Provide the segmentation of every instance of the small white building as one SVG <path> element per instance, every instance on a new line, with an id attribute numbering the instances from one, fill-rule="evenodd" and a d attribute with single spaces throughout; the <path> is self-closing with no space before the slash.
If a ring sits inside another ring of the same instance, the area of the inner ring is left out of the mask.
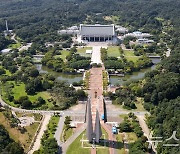
<path id="1" fill-rule="evenodd" d="M 68 28 L 66 29 L 68 30 L 79 30 L 78 26 L 73 26 Z"/>
<path id="2" fill-rule="evenodd" d="M 143 33 L 139 31 L 134 31 L 136 32 L 126 34 L 125 36 L 124 34 L 124 38 L 130 36 L 138 38 L 136 39 L 141 39 L 151 37 L 152 35 L 148 33 Z"/>
<path id="3" fill-rule="evenodd" d="M 138 39 L 137 42 L 139 44 L 150 44 L 154 43 L 154 40 L 150 40 L 145 38 L 141 39 Z"/>
<path id="4" fill-rule="evenodd" d="M 79 32 L 79 30 L 68 29 L 66 30 L 59 30 L 58 33 L 61 34 L 74 35 L 78 34 Z"/>
<path id="5" fill-rule="evenodd" d="M 4 49 L 0 51 L 2 54 L 6 54 L 10 52 L 12 50 L 10 49 Z"/>
<path id="6" fill-rule="evenodd" d="M 86 50 L 86 54 L 92 54 L 93 51 L 91 50 Z"/>
<path id="7" fill-rule="evenodd" d="M 117 32 L 121 33 L 125 34 L 124 33 L 128 32 L 128 29 L 124 27 L 120 26 L 116 25 L 118 26 L 115 26 Z"/>

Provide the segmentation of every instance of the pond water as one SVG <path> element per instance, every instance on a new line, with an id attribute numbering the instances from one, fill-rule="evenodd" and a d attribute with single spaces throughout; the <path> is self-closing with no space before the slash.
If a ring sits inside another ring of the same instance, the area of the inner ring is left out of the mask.
<path id="1" fill-rule="evenodd" d="M 142 79 L 145 75 L 145 73 L 155 69 L 156 65 L 156 64 L 160 62 L 160 58 L 151 58 L 151 59 L 154 64 L 154 65 L 148 68 L 144 69 L 142 69 L 138 72 L 134 72 L 130 75 L 125 75 L 125 77 L 111 76 L 110 77 L 110 84 L 113 85 L 122 85 L 130 81 L 134 80 L 138 80 Z M 47 67 L 46 66 L 42 66 L 42 64 L 35 64 L 35 65 L 41 74 L 42 73 L 50 73 L 54 75 L 57 79 L 57 80 L 66 81 L 70 84 L 72 84 L 74 82 L 78 82 L 82 80 L 83 79 L 83 75 L 82 74 L 78 74 L 74 75 L 68 74 L 60 73 L 53 71 Z"/>
<path id="2" fill-rule="evenodd" d="M 160 63 L 161 59 L 159 58 L 150 58 L 154 64 L 156 64 Z"/>
<path id="3" fill-rule="evenodd" d="M 55 76 L 57 80 L 66 81 L 70 84 L 72 84 L 74 82 L 78 82 L 82 80 L 83 79 L 83 75 L 81 74 L 72 75 L 70 74 L 59 73 L 52 70 L 45 66 L 42 66 L 42 64 L 35 64 L 35 65 L 39 72 L 43 74 L 44 73 L 49 73 Z"/>
<path id="4" fill-rule="evenodd" d="M 130 81 L 137 80 L 138 80 L 142 79 L 145 75 L 145 73 L 155 69 L 156 68 L 156 64 L 160 62 L 160 58 L 151 58 L 151 59 L 154 64 L 154 65 L 148 68 L 144 69 L 142 69 L 138 72 L 134 72 L 130 75 L 125 75 L 125 77 L 111 76 L 110 77 L 110 84 L 113 85 L 122 85 Z"/>

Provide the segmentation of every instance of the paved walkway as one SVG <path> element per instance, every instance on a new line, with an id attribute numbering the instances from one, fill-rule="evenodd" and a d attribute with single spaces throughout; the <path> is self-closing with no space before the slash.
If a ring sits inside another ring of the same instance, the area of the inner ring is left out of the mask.
<path id="1" fill-rule="evenodd" d="M 144 137 L 145 135 L 148 139 L 149 140 L 151 139 L 149 137 L 150 131 L 146 123 L 145 119 L 145 115 L 137 115 L 138 120 L 143 132 L 144 132 Z M 153 144 L 152 143 L 152 148 L 155 153 L 157 153 L 157 152 Z"/>
<path id="2" fill-rule="evenodd" d="M 92 118 L 94 124 L 95 121 L 96 113 L 96 109 L 98 109 L 100 116 L 103 112 L 103 89 L 102 72 L 103 68 L 92 68 L 90 71 L 90 88 L 89 95 L 91 99 L 91 104 Z"/>
<path id="3" fill-rule="evenodd" d="M 141 127 L 143 131 L 145 136 L 148 137 L 150 133 L 150 131 L 145 121 L 145 119 L 144 115 L 137 115 L 138 120 Z"/>
<path id="4" fill-rule="evenodd" d="M 59 147 L 60 147 L 62 143 L 60 139 L 60 137 L 63 131 L 64 122 L 65 120 L 65 116 L 60 117 L 60 120 L 59 120 L 57 128 L 55 133 L 54 136 L 57 141 Z"/>
<path id="5" fill-rule="evenodd" d="M 91 98 L 91 104 L 92 118 L 93 124 L 95 123 L 96 111 L 97 108 L 101 117 L 102 114 L 104 114 L 103 97 L 103 78 L 102 71 L 104 70 L 104 66 L 100 68 L 92 68 L 90 71 L 90 88 L 89 95 Z M 110 126 L 109 126 L 102 121 L 101 122 L 101 126 L 105 129 L 108 134 L 108 140 L 110 141 L 109 145 L 110 144 L 109 152 L 110 154 L 114 154 L 113 141 L 115 141 L 115 140 L 111 131 L 111 130 Z M 96 150 L 92 148 L 91 150 L 91 154 L 95 154 L 96 152 Z"/>
<path id="6" fill-rule="evenodd" d="M 105 70 L 104 66 L 100 67 L 102 68 L 92 68 L 90 71 L 90 86 L 89 95 L 91 99 L 91 104 L 92 118 L 93 124 L 95 124 L 96 110 L 96 108 L 99 112 L 100 117 L 103 113 L 104 115 L 103 97 L 103 73 L 102 75 L 103 70 Z M 114 154 L 113 141 L 115 141 L 114 137 L 113 139 L 113 134 L 112 134 L 110 126 L 109 126 L 102 121 L 101 122 L 101 126 L 105 129 L 108 134 L 108 138 L 110 142 L 109 144 L 110 144 L 109 152 L 110 154 Z M 91 59 L 92 63 L 96 63 L 99 64 L 99 63 L 103 64 L 101 60 L 101 54 L 100 52 L 101 46 L 93 46 L 93 50 L 92 57 Z M 97 150 L 92 148 L 91 150 L 91 154 L 95 154 Z"/>
<path id="7" fill-rule="evenodd" d="M 91 63 L 102 64 L 101 55 L 100 51 L 101 47 L 102 46 L 93 46 L 93 51 L 91 59 Z"/>
<path id="8" fill-rule="evenodd" d="M 109 146 L 109 154 L 114 154 L 115 152 L 114 146 L 113 142 L 117 140 L 113 137 L 113 135 L 111 131 L 111 127 L 106 124 L 105 125 L 102 121 L 101 125 L 105 130 L 108 134 Z"/>
<path id="9" fill-rule="evenodd" d="M 80 136 L 81 133 L 86 129 L 86 125 L 84 123 L 83 125 L 79 127 L 76 131 L 66 142 L 61 145 L 62 149 L 62 153 L 65 154 L 66 154 L 66 152 L 68 148 L 78 136 Z"/>
<path id="10" fill-rule="evenodd" d="M 47 129 L 47 125 L 48 125 L 50 118 L 51 120 L 51 115 L 45 115 L 43 121 L 39 132 L 34 143 L 34 145 L 30 151 L 29 150 L 28 154 L 33 154 L 34 151 L 39 150 L 41 143 L 41 139 L 43 135 L 45 130 Z"/>
<path id="11" fill-rule="evenodd" d="M 96 148 L 92 149 L 94 148 L 91 149 L 91 154 L 96 154 Z"/>

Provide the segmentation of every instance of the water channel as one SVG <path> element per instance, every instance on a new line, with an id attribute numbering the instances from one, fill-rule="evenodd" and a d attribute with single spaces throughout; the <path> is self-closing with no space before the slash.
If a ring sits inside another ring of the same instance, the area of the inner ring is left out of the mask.
<path id="1" fill-rule="evenodd" d="M 42 66 L 42 64 L 35 64 L 35 65 L 39 72 L 43 74 L 45 73 L 49 73 L 55 76 L 57 80 L 66 81 L 70 84 L 72 84 L 74 82 L 78 82 L 82 80 L 83 79 L 83 75 L 82 74 L 78 74 L 74 75 L 70 74 L 59 73 L 52 70 L 45 66 Z"/>
<path id="2" fill-rule="evenodd" d="M 138 72 L 134 72 L 130 75 L 125 75 L 125 77 L 111 76 L 110 77 L 110 81 L 111 85 L 122 85 L 126 83 L 127 82 L 134 80 L 139 80 L 143 78 L 146 72 L 150 71 L 155 69 L 156 65 L 156 64 L 160 62 L 160 59 L 158 58 L 151 58 L 151 59 L 154 64 L 154 65 L 148 68 L 144 69 L 142 69 Z M 76 74 L 76 75 L 60 73 L 54 71 L 45 66 L 42 66 L 42 64 L 35 64 L 35 65 L 39 71 L 39 72 L 43 74 L 44 73 L 50 73 L 56 77 L 58 81 L 59 80 L 66 81 L 70 84 L 72 84 L 74 82 L 78 82 L 82 80 L 83 79 L 83 75 L 81 74 Z"/>
<path id="3" fill-rule="evenodd" d="M 110 76 L 109 80 L 111 85 L 122 85 L 130 81 L 137 80 L 138 80 L 142 79 L 145 75 L 145 73 L 155 69 L 156 68 L 156 64 L 160 62 L 160 58 L 151 58 L 151 59 L 154 64 L 154 65 L 151 66 L 151 67 L 144 69 L 139 70 L 141 71 L 135 72 L 134 72 L 130 75 L 125 75 L 125 77 L 114 76 Z"/>

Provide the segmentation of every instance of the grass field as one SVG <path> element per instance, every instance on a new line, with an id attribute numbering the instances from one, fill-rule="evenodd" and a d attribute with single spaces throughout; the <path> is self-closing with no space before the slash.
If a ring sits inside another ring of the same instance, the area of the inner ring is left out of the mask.
<path id="1" fill-rule="evenodd" d="M 109 83 L 108 82 L 108 75 L 106 71 L 103 71 L 103 89 L 106 90 L 107 90 L 107 87 Z"/>
<path id="2" fill-rule="evenodd" d="M 83 48 L 77 48 L 77 53 L 82 56 L 87 57 L 91 57 L 91 54 L 86 54 L 86 50 L 92 50 L 92 47 L 85 47 Z"/>
<path id="3" fill-rule="evenodd" d="M 110 46 L 112 47 L 108 47 L 107 53 L 108 57 L 120 57 L 120 53 L 119 48 L 118 46 Z M 140 57 L 141 56 L 136 56 L 134 55 L 134 51 L 128 50 L 124 50 L 124 57 L 129 61 L 131 61 L 136 62 Z"/>
<path id="4" fill-rule="evenodd" d="M 108 57 L 120 57 L 120 53 L 119 48 L 118 46 L 110 46 L 112 47 L 108 47 L 107 52 Z"/>
<path id="5" fill-rule="evenodd" d="M 130 109 L 133 111 L 145 111 L 145 110 L 142 103 L 138 102 L 135 102 L 135 104 L 137 108 L 135 109 Z M 122 105 L 114 104 L 116 107 L 127 111 L 131 111 L 129 110 L 123 107 L 125 106 Z"/>
<path id="6" fill-rule="evenodd" d="M 71 137 L 73 133 L 73 128 L 69 128 L 68 130 L 65 130 L 65 124 L 63 128 L 63 133 L 61 135 L 60 140 L 63 142 L 67 141 L 69 137 Z"/>
<path id="7" fill-rule="evenodd" d="M 105 145 L 105 148 L 97 148 L 96 153 L 99 154 L 109 154 L 109 145 L 108 144 L 110 143 L 105 143 L 106 147 Z M 108 139 L 108 135 L 106 131 L 102 128 L 101 127 L 102 133 L 103 134 L 105 135 L 105 139 Z M 104 146 L 104 143 L 102 143 L 102 146 Z M 104 140 L 103 136 L 100 138 L 103 138 Z"/>
<path id="8" fill-rule="evenodd" d="M 35 122 L 37 123 L 35 123 L 30 126 L 25 127 L 27 131 L 27 133 L 26 131 L 23 135 L 17 128 L 11 128 L 9 122 L 5 118 L 2 112 L 0 112 L 0 122 L 6 129 L 9 133 L 11 138 L 15 140 L 16 142 L 20 142 L 23 147 L 24 147 L 25 151 L 27 151 L 34 136 L 36 131 L 37 131 L 37 129 L 39 125 L 39 123 Z"/>
<path id="9" fill-rule="evenodd" d="M 115 24 L 117 24 L 119 20 L 119 17 L 117 16 L 104 16 L 104 18 L 106 21 L 110 21 L 114 23 Z"/>
<path id="10" fill-rule="evenodd" d="M 136 110 L 141 111 L 145 111 L 143 104 L 139 102 L 136 102 L 135 104 L 137 108 Z"/>
<path id="11" fill-rule="evenodd" d="M 137 141 L 138 138 L 137 137 L 135 133 L 133 132 L 129 132 L 131 133 L 126 133 L 127 135 L 128 142 L 132 142 L 130 143 Z"/>
<path id="12" fill-rule="evenodd" d="M 84 142 L 84 144 L 86 147 L 90 147 L 90 148 L 82 148 L 82 144 L 81 140 L 82 138 L 84 133 L 85 134 L 87 133 L 84 131 L 69 147 L 67 151 L 67 154 L 89 154 L 91 150 L 91 146 L 91 144 L 87 142 Z M 108 144 L 110 143 L 105 143 L 106 146 L 101 148 L 97 148 L 96 153 L 99 154 L 108 154 L 109 152 L 109 146 Z M 106 135 L 105 136 L 105 139 L 108 139 L 108 135 L 106 131 L 102 128 L 102 134 Z M 102 141 L 100 145 L 97 145 L 97 147 L 102 146 L 104 146 L 104 144 Z M 104 139 L 104 136 L 102 136 L 101 139 Z M 86 139 L 86 137 L 83 138 L 84 139 Z"/>
<path id="13" fill-rule="evenodd" d="M 118 150 L 118 154 L 124 154 L 125 152 L 125 151 L 122 139 L 122 135 L 120 134 L 116 134 L 116 141 L 118 142 L 116 147 Z"/>
<path id="14" fill-rule="evenodd" d="M 58 58 L 59 57 L 63 59 L 63 61 L 65 61 L 67 56 L 68 56 L 70 52 L 66 50 L 62 50 L 61 53 L 61 55 L 56 55 L 55 58 Z"/>
<path id="15" fill-rule="evenodd" d="M 52 116 L 48 125 L 48 128 L 49 138 L 53 138 L 58 124 L 60 117 L 58 116 Z"/>
<path id="16" fill-rule="evenodd" d="M 47 127 L 47 131 L 43 136 L 41 140 L 42 143 L 42 141 L 45 142 L 47 141 L 47 139 L 54 138 L 55 130 L 56 132 L 57 127 L 60 117 L 57 115 L 53 115 L 55 116 L 52 116 Z M 44 149 L 44 145 L 41 144 L 38 154 L 44 154 L 45 153 Z"/>
<path id="17" fill-rule="evenodd" d="M 130 61 L 136 62 L 140 57 L 141 56 L 136 56 L 134 55 L 134 51 L 124 50 L 124 55 L 127 60 Z"/>
<path id="18" fill-rule="evenodd" d="M 21 44 L 19 41 L 18 43 L 12 44 L 9 45 L 8 48 L 15 49 L 20 48 Z"/>
<path id="19" fill-rule="evenodd" d="M 85 134 L 85 130 L 82 134 L 81 132 L 81 135 L 77 138 L 75 140 L 68 148 L 66 154 L 90 154 L 91 149 L 87 148 L 82 148 L 81 144 L 82 144 L 80 140 L 82 139 L 83 134 Z"/>
<path id="20" fill-rule="evenodd" d="M 53 106 L 51 105 L 53 104 L 49 103 L 47 99 L 50 98 L 50 94 L 49 93 L 44 91 L 45 92 L 38 92 L 37 94 L 33 95 L 28 95 L 25 90 L 25 85 L 26 84 L 22 83 L 16 85 L 14 81 L 11 81 L 7 83 L 12 83 L 14 84 L 14 88 L 12 88 L 12 92 L 14 97 L 16 100 L 20 98 L 18 97 L 24 96 L 28 96 L 30 101 L 34 102 L 36 101 L 38 97 L 42 97 L 46 102 L 48 106 L 49 107 Z M 8 102 L 10 101 L 5 97 L 5 93 L 6 92 L 2 91 L 3 100 L 4 98 L 6 102 L 13 106 L 17 106 L 12 102 Z"/>
<path id="21" fill-rule="evenodd" d="M 126 116 L 127 117 L 129 116 L 126 114 L 120 114 L 119 117 L 121 117 L 123 120 Z"/>
<path id="22" fill-rule="evenodd" d="M 9 70 L 5 69 L 0 65 L 0 68 L 3 68 L 6 72 L 6 74 L 4 75 L 11 76 L 11 72 Z"/>
<path id="23" fill-rule="evenodd" d="M 89 81 L 90 75 L 90 71 L 86 71 L 85 74 L 85 78 L 83 82 L 84 82 L 84 85 L 86 89 L 89 89 Z"/>

